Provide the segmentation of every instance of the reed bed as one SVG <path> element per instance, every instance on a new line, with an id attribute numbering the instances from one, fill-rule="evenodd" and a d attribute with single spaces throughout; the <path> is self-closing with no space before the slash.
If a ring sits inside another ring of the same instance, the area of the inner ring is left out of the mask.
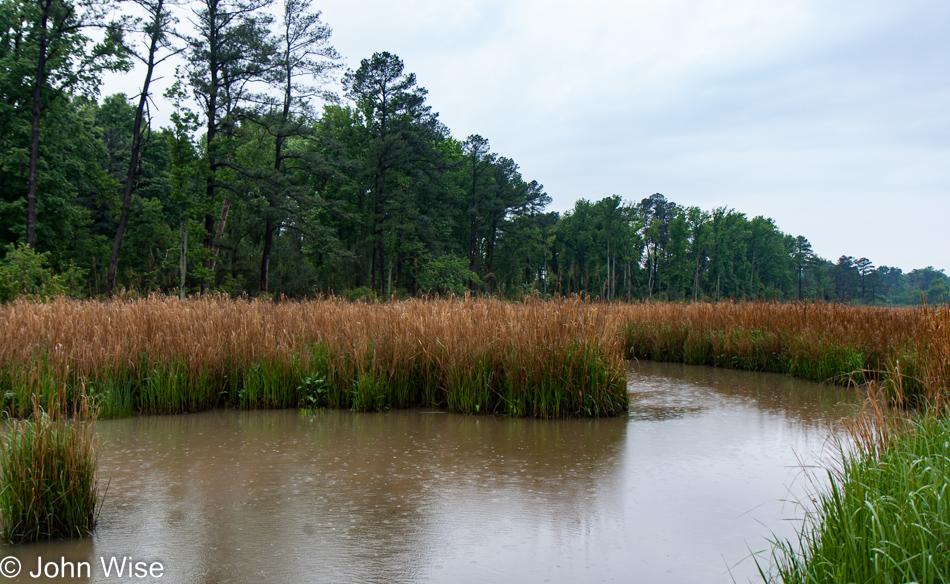
<path id="1" fill-rule="evenodd" d="M 901 377 L 905 397 L 909 398 L 930 385 L 921 382 L 921 368 L 930 365 L 932 337 L 930 329 L 946 321 L 946 308 L 882 308 L 813 303 L 697 303 L 693 304 L 641 304 L 623 307 L 622 333 L 625 355 L 629 358 L 646 359 L 759 371 L 777 372 L 821 382 L 856 383 Z M 949 359 L 943 371 L 933 373 L 944 380 L 950 372 Z"/>
<path id="2" fill-rule="evenodd" d="M 414 406 L 441 406 L 463 413 L 502 413 L 515 416 L 555 417 L 616 415 L 627 411 L 626 381 L 615 310 L 577 299 L 510 303 L 494 300 L 417 300 L 389 303 L 352 303 L 337 299 L 309 302 L 274 302 L 207 297 L 193 300 L 153 297 L 102 303 L 61 299 L 45 304 L 17 302 L 0 307 L 0 387 L 4 398 L 3 409 L 13 417 L 30 416 L 33 394 L 43 396 L 46 385 L 64 384 L 72 396 L 81 385 L 93 396 L 100 417 L 198 411 L 221 406 L 252 408 L 315 406 L 347 407 L 362 411 Z"/>
<path id="3" fill-rule="evenodd" d="M 950 305 L 941 305 L 929 310 L 927 316 L 915 330 L 916 361 L 907 360 L 894 364 L 891 368 L 892 375 L 888 387 L 891 394 L 901 397 L 908 396 L 914 406 L 921 398 L 925 406 L 937 415 L 950 415 Z"/>
<path id="4" fill-rule="evenodd" d="M 347 407 L 362 411 L 414 406 L 443 406 L 462 413 L 503 413 L 516 416 L 558 417 L 615 415 L 626 409 L 622 358 L 640 358 L 782 373 L 818 381 L 849 382 L 880 381 L 914 405 L 921 396 L 930 402 L 945 394 L 950 376 L 950 331 L 947 307 L 898 309 L 805 303 L 606 304 L 576 298 L 512 303 L 488 299 L 424 300 L 384 303 L 353 303 L 338 299 L 304 302 L 275 302 L 211 297 L 181 301 L 174 298 L 152 297 L 103 303 L 60 299 L 44 304 L 19 301 L 0 307 L 0 385 L 4 410 L 14 417 L 29 416 L 35 394 L 41 402 L 60 381 L 65 384 L 75 402 L 75 388 L 85 385 L 102 417 L 199 411 L 221 406 L 256 408 L 312 406 Z"/>

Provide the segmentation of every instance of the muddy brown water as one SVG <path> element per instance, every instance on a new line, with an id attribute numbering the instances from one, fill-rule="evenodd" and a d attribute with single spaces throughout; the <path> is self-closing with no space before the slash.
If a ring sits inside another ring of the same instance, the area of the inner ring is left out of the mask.
<path id="1" fill-rule="evenodd" d="M 100 479 L 108 488 L 97 531 L 88 539 L 4 548 L 1 555 L 19 559 L 23 571 L 10 582 L 308 583 L 313 582 L 743 582 L 760 580 L 751 553 L 769 549 L 769 537 L 793 537 L 803 509 L 795 503 L 812 488 L 801 466 L 831 455 L 836 447 L 827 438 L 857 400 L 852 392 L 773 375 L 641 362 L 630 368 L 631 407 L 627 418 L 557 421 L 462 415 L 420 410 L 365 414 L 331 410 L 311 416 L 295 411 L 218 411 L 191 415 L 146 417 L 98 422 L 102 448 Z"/>

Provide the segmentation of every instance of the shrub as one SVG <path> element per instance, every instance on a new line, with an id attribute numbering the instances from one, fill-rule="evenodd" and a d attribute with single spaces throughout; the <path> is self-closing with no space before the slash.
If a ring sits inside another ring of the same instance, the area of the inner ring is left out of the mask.
<path id="1" fill-rule="evenodd" d="M 9 302 L 20 296 L 24 296 L 44 299 L 61 295 L 78 296 L 81 292 L 82 283 L 85 277 L 84 271 L 72 264 L 64 273 L 57 274 L 47 265 L 49 252 L 38 253 L 24 243 L 17 247 L 12 245 L 8 246 L 6 255 L 0 262 L 0 302 Z"/>

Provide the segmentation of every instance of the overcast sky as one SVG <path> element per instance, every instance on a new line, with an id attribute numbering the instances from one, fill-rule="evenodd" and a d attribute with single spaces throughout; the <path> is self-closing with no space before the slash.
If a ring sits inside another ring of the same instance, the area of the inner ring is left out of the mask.
<path id="1" fill-rule="evenodd" d="M 807 236 L 817 254 L 833 261 L 843 254 L 868 257 L 876 265 L 950 269 L 947 221 L 950 214 L 950 1 L 760 1 L 668 1 L 452 0 L 323 0 L 314 4 L 334 31 L 332 41 L 352 70 L 378 50 L 395 53 L 429 92 L 429 103 L 458 140 L 476 132 L 489 140 L 493 151 L 516 160 L 525 179 L 543 183 L 556 211 L 569 210 L 578 198 L 596 200 L 615 193 L 633 202 L 658 192 L 678 204 L 709 209 L 725 205 L 747 215 L 772 217 L 783 232 Z"/>

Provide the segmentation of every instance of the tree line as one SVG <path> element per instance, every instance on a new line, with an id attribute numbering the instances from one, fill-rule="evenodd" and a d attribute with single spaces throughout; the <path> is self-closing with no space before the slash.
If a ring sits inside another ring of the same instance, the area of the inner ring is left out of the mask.
<path id="1" fill-rule="evenodd" d="M 209 0 L 0 0 L 0 243 L 7 248 L 0 266 L 0 299 L 52 284 L 81 295 L 110 295 L 120 289 L 185 294 L 216 290 L 232 294 L 306 296 L 335 293 L 353 297 L 475 292 L 510 297 L 579 293 L 607 299 L 715 300 L 726 299 L 814 299 L 875 304 L 908 304 L 945 298 L 950 284 L 942 270 L 927 268 L 907 272 L 843 255 L 835 264 L 815 256 L 807 239 L 783 234 L 770 218 L 748 216 L 724 207 L 708 210 L 677 205 L 658 193 L 632 203 L 616 195 L 596 201 L 580 200 L 565 214 L 547 210 L 551 200 L 540 183 L 523 177 L 516 161 L 492 151 L 489 140 L 477 134 L 457 140 L 427 103 L 427 93 L 397 55 L 381 51 L 362 61 L 356 71 L 342 71 L 341 57 L 330 42 L 331 29 L 307 0 Z M 103 72 L 129 70 L 139 62 L 133 93 L 98 97 Z M 151 112 L 158 98 L 172 111 L 169 126 L 157 127 Z M 164 96 L 154 96 L 152 83 L 159 76 L 175 77 Z M 172 59 L 186 64 L 172 72 Z"/>

